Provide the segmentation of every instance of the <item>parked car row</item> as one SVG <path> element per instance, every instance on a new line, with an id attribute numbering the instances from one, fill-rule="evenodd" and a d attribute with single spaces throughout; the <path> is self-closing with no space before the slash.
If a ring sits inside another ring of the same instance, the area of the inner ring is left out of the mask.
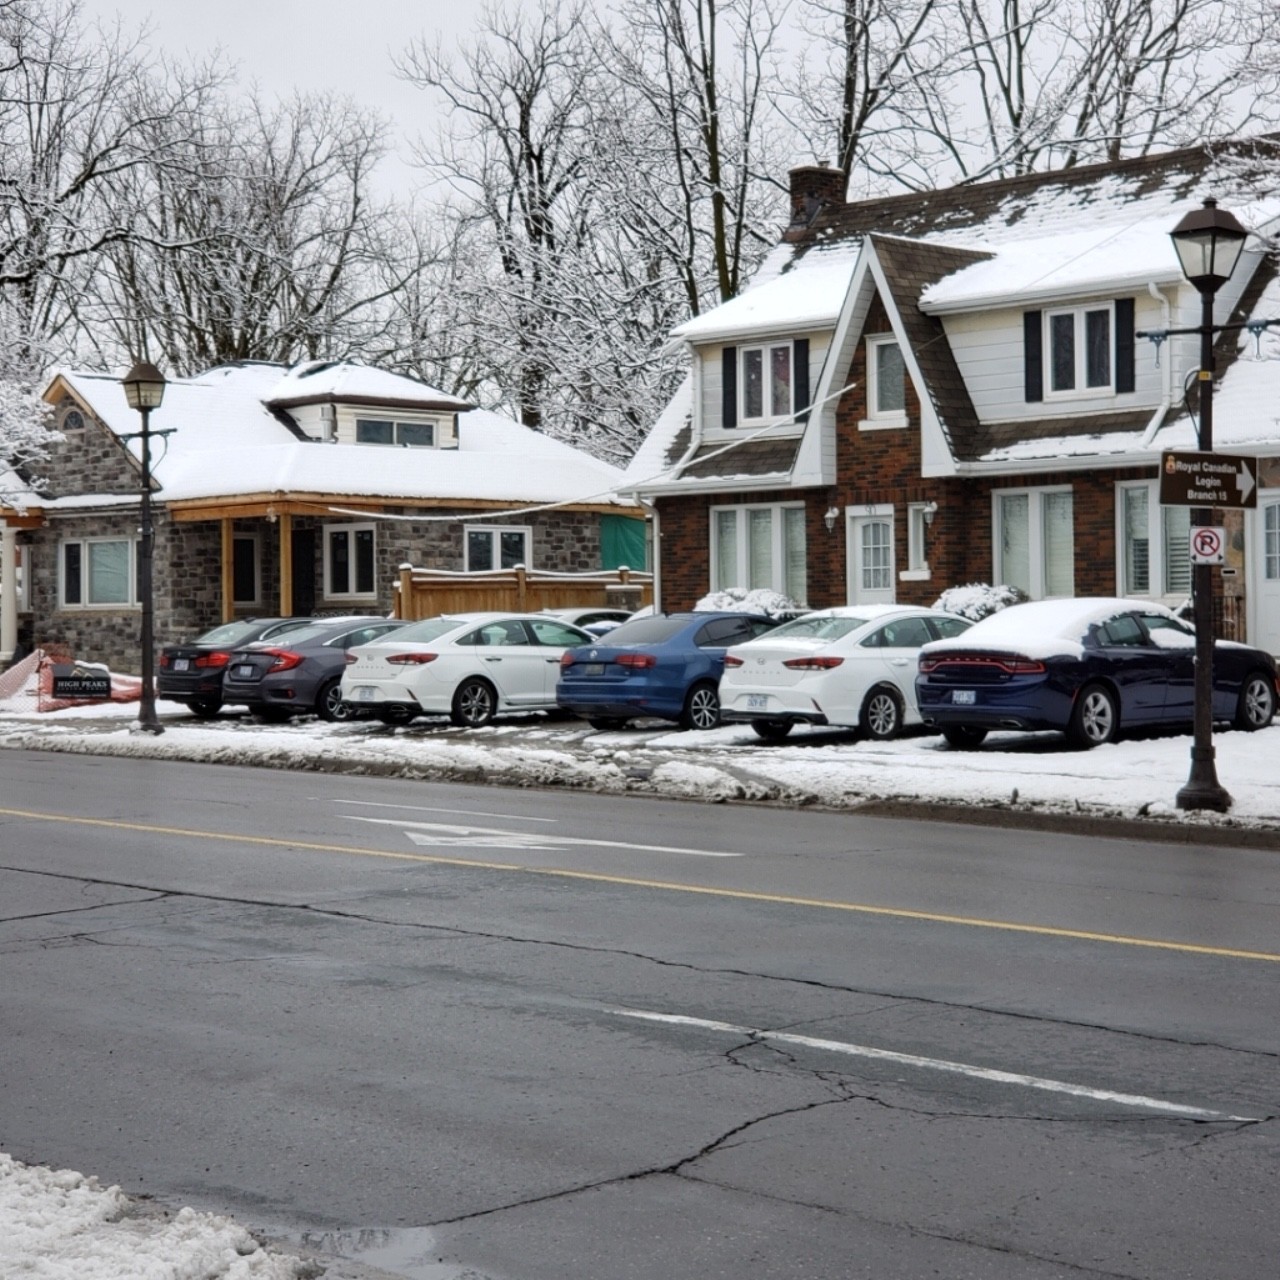
<path id="1" fill-rule="evenodd" d="M 598 729 L 616 729 L 635 719 L 661 718 L 702 731 L 726 722 L 747 724 L 765 741 L 782 741 L 796 725 L 853 727 L 871 739 L 891 739 L 911 725 L 935 729 L 956 749 L 977 747 L 991 730 L 1061 730 L 1077 747 L 1095 746 L 1142 727 L 1191 724 L 1194 700 L 1194 630 L 1159 604 L 1112 599 L 1047 600 L 1013 606 L 976 623 L 939 610 L 899 605 L 841 607 L 814 611 L 782 624 L 762 615 L 737 612 L 644 613 L 619 621 L 604 610 L 446 615 L 414 623 L 385 618 L 265 619 L 218 627 L 190 644 L 166 647 L 160 663 L 159 697 L 186 702 L 198 716 L 212 715 L 223 705 L 244 705 L 266 720 L 311 712 L 333 721 L 368 715 L 397 726 L 427 715 L 447 715 L 455 725 L 480 728 L 507 711 L 560 709 L 581 717 Z M 1214 719 L 1250 731 L 1270 724 L 1277 702 L 1276 660 L 1252 646 L 1219 640 L 1214 651 Z"/>

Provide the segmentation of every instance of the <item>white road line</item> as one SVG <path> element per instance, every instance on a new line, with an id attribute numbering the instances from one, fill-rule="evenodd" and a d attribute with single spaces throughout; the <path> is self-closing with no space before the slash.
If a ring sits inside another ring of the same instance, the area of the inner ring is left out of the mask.
<path id="1" fill-rule="evenodd" d="M 765 1042 L 810 1048 L 965 1076 L 972 1078 L 1067 1095 L 1197 1119 L 1252 1123 L 1258 1119 L 1187 1106 L 1155 1098 L 1093 1088 L 1072 1083 L 849 1043 L 748 1027 L 679 1015 L 628 1009 L 613 1009 L 614 1014 L 645 1021 L 690 1027 L 748 1037 Z"/>
<path id="2" fill-rule="evenodd" d="M 417 844 L 541 849 L 545 850 L 568 846 L 623 849 L 714 858 L 739 858 L 740 853 L 563 836 L 541 836 L 507 830 L 464 825 L 418 822 L 399 819 L 367 817 L 355 814 L 344 814 L 339 816 L 360 822 L 398 827 Z"/>
<path id="3" fill-rule="evenodd" d="M 330 797 L 310 797 L 314 800 L 327 800 L 331 803 L 356 807 L 368 807 L 403 810 L 414 812 L 444 813 L 470 817 L 480 817 L 510 819 L 513 815 L 506 813 L 494 813 L 483 811 L 470 811 L 439 807 L 417 806 L 355 800 L 341 800 Z M 560 820 L 521 816 L 520 821 L 547 823 L 554 825 Z"/>

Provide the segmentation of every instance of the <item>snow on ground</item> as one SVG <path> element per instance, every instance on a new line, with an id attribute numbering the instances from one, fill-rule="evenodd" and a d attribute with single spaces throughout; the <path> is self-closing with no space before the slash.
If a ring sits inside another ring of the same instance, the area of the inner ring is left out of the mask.
<path id="1" fill-rule="evenodd" d="M 44 713 L 17 699 L 0 703 L 0 747 L 391 775 L 418 778 L 653 794 L 709 802 L 750 801 L 849 808 L 886 801 L 1135 819 L 1150 823 L 1153 830 L 1194 827 L 1211 840 L 1214 830 L 1249 828 L 1280 832 L 1280 724 L 1257 733 L 1216 734 L 1218 778 L 1235 799 L 1229 814 L 1179 812 L 1174 800 L 1189 771 L 1190 736 L 1152 737 L 1079 752 L 1067 750 L 1059 734 L 993 734 L 979 751 L 957 753 L 932 734 L 873 744 L 837 732 L 797 730 L 782 746 L 764 746 L 747 727 L 727 726 L 707 733 L 681 732 L 654 720 L 613 732 L 593 732 L 583 724 L 529 713 L 479 731 L 456 730 L 443 721 L 421 721 L 397 730 L 369 721 L 334 726 L 310 719 L 273 727 L 230 712 L 202 722 L 172 703 L 158 704 L 166 732 L 156 736 L 135 731 L 136 704 L 94 704 Z M 138 1213 L 126 1196 L 77 1173 L 30 1168 L 0 1155 L 0 1275 L 52 1280 L 297 1280 L 318 1274 L 312 1263 L 268 1252 L 232 1220 L 186 1209 L 174 1215 Z"/>

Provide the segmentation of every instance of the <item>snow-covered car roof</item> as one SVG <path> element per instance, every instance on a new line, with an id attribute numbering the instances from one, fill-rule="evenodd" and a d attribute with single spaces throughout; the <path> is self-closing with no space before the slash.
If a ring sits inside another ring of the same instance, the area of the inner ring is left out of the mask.
<path id="1" fill-rule="evenodd" d="M 1101 597 L 1087 597 L 1029 602 L 1010 606 L 982 619 L 960 636 L 932 642 L 924 646 L 923 652 L 978 648 L 1018 653 L 1031 658 L 1043 658 L 1059 656 L 1078 657 L 1083 653 L 1083 641 L 1089 627 L 1125 612 L 1135 610 L 1176 618 L 1170 610 L 1152 601 Z"/>

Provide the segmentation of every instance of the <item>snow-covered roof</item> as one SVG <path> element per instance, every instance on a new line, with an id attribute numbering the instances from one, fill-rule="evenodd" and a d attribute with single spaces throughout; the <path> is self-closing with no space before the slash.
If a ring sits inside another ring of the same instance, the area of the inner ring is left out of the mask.
<path id="1" fill-rule="evenodd" d="M 301 439 L 267 405 L 282 400 L 281 389 L 297 385 L 298 379 L 278 365 L 248 364 L 222 367 L 167 383 L 161 407 L 151 413 L 151 431 L 173 433 L 153 441 L 153 471 L 162 501 L 209 499 L 264 493 L 309 493 L 337 497 L 533 503 L 613 502 L 623 476 L 620 469 L 500 415 L 481 409 L 459 414 L 457 449 L 401 448 L 364 444 L 326 443 Z M 139 415 L 127 405 L 119 379 L 105 374 L 70 372 L 60 375 L 68 389 L 119 437 L 138 433 Z M 418 386 L 424 407 L 441 408 L 439 391 L 358 366 L 331 366 L 320 373 L 331 393 L 351 402 L 399 388 L 394 398 L 404 403 L 406 386 Z M 63 497 L 57 505 L 83 504 L 84 498 Z M 140 456 L 140 442 L 136 438 L 127 442 L 135 457 Z"/>
<path id="2" fill-rule="evenodd" d="M 469 409 L 471 404 L 409 377 L 364 365 L 344 362 L 313 361 L 290 368 L 268 395 L 268 402 L 276 405 L 328 399 L 347 401 L 418 403 L 436 408 Z"/>

